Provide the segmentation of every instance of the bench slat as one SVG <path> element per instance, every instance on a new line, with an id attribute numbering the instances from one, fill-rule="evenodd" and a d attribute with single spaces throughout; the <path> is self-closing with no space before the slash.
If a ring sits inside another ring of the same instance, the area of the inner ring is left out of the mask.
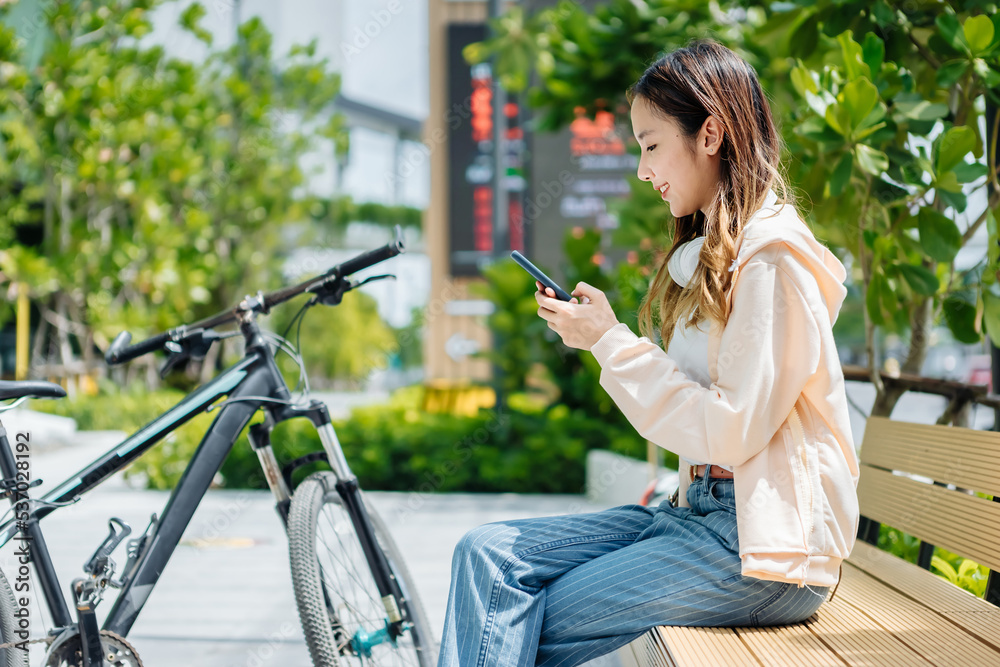
<path id="1" fill-rule="evenodd" d="M 1000 650 L 1000 609 L 936 575 L 932 575 L 915 564 L 899 558 L 865 542 L 859 540 L 855 544 L 847 563 L 868 573 L 901 593 L 917 600 L 927 600 L 934 611 L 952 620 L 994 647 Z"/>
<path id="2" fill-rule="evenodd" d="M 672 667 L 759 667 L 759 663 L 747 647 L 732 628 L 722 627 L 702 627 L 660 626 L 652 630 L 660 639 L 664 648 L 673 660 Z"/>
<path id="3" fill-rule="evenodd" d="M 935 485 L 921 482 L 862 464 L 861 476 L 857 491 L 862 515 L 896 528 L 995 570 L 1000 570 L 1000 503 Z"/>
<path id="4" fill-rule="evenodd" d="M 927 667 L 930 663 L 860 610 L 843 600 L 838 593 L 832 601 L 826 601 L 808 623 L 810 629 L 852 667 Z"/>
<path id="5" fill-rule="evenodd" d="M 737 633 L 748 644 L 764 665 L 768 667 L 788 667 L 795 666 L 808 667 L 819 666 L 844 667 L 848 664 L 821 641 L 804 623 L 790 625 L 753 628 L 749 627 L 738 628 Z"/>
<path id="6" fill-rule="evenodd" d="M 836 597 L 843 596 L 845 602 L 860 610 L 931 663 L 943 667 L 967 667 L 971 665 L 1000 665 L 1000 653 L 929 607 L 935 601 L 918 602 L 900 593 L 853 565 L 848 560 L 842 571 L 842 582 L 837 590 Z"/>
<path id="7" fill-rule="evenodd" d="M 874 416 L 867 418 L 860 457 L 863 463 L 889 470 L 896 470 L 928 477 L 937 481 L 993 495 L 1000 495 L 1000 433 L 959 427 L 893 421 L 884 417 Z M 975 462 L 971 464 L 959 465 L 957 461 Z"/>
<path id="8" fill-rule="evenodd" d="M 667 653 L 658 644 L 652 630 L 617 650 L 616 655 L 624 667 L 673 667 L 673 663 L 668 660 Z"/>

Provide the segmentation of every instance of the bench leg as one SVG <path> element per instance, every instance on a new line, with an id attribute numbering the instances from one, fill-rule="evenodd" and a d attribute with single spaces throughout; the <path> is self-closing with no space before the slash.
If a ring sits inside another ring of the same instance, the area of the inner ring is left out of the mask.
<path id="1" fill-rule="evenodd" d="M 987 601 L 995 605 L 1000 606 L 1000 572 L 991 569 L 988 576 L 986 591 L 984 596 Z M 993 502 L 1000 503 L 1000 495 L 993 495 Z M 1000 409 L 997 413 L 1000 414 Z"/>
<path id="2" fill-rule="evenodd" d="M 922 540 L 919 547 L 917 563 L 920 567 L 926 570 L 930 570 L 931 562 L 934 551 L 934 545 Z"/>
<path id="3" fill-rule="evenodd" d="M 862 516 L 860 520 L 857 538 L 877 547 L 878 542 L 880 523 L 872 520 L 866 517 Z"/>

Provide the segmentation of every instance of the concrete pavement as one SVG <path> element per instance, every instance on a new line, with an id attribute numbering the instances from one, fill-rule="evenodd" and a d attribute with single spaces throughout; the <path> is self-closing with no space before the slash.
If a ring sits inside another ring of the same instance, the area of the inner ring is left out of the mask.
<path id="1" fill-rule="evenodd" d="M 128 637 L 146 666 L 231 667 L 274 665 L 290 666 L 310 664 L 293 597 L 285 536 L 269 491 L 211 490 L 202 502 Z M 449 584 L 451 554 L 457 541 L 469 529 L 487 521 L 604 509 L 577 495 L 435 494 L 371 492 L 367 494 L 404 552 L 433 627 L 436 642 L 440 639 Z M 170 493 L 129 488 L 120 472 L 74 505 L 58 509 L 41 522 L 54 563 L 67 596 L 70 580 L 82 575 L 81 566 L 107 534 L 107 519 L 114 515 L 131 524 L 134 537 L 144 530 L 153 512 L 160 513 Z M 37 447 L 32 453 L 32 475 L 46 480 L 35 496 L 56 485 L 120 440 L 117 433 L 79 433 L 76 445 L 51 449 Z M 32 636 L 43 635 L 52 622 L 40 607 L 41 593 L 35 580 L 31 582 Z M 0 565 L 9 578 L 16 570 L 11 543 L 0 552 Z M 96 609 L 102 624 L 114 600 L 114 589 Z M 121 569 L 126 559 L 124 542 L 112 556 Z M 590 662 L 591 667 L 618 667 L 616 658 Z M 36 647 L 31 654 L 31 666 L 40 666 L 44 651 Z"/>

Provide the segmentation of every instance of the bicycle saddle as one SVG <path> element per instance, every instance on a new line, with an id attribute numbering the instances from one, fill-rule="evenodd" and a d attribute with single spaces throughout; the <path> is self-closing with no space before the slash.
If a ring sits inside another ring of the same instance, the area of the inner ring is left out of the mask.
<path id="1" fill-rule="evenodd" d="M 61 398 L 66 396 L 66 392 L 60 385 L 45 381 L 4 381 L 0 380 L 0 400 L 14 399 L 23 397 L 38 398 Z"/>

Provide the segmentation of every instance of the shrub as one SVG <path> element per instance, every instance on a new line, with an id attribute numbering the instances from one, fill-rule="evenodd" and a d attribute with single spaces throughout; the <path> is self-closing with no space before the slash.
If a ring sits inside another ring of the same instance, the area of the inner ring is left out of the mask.
<path id="1" fill-rule="evenodd" d="M 334 427 L 349 464 L 365 490 L 456 492 L 583 493 L 585 485 L 585 459 L 589 449 L 607 449 L 638 458 L 645 457 L 645 440 L 634 432 L 582 411 L 558 405 L 544 409 L 527 394 L 511 394 L 510 407 L 498 411 L 482 408 L 475 417 L 428 413 L 420 410 L 424 388 L 417 386 L 397 390 L 387 404 L 355 408 L 348 419 L 334 420 Z M 111 393 L 69 401 L 39 401 L 32 407 L 75 418 L 82 429 L 121 429 L 132 433 L 179 401 L 184 395 L 172 389 L 148 393 Z M 145 474 L 149 488 L 173 489 L 215 415 L 203 413 L 151 449 L 126 470 L 126 476 Z M 272 447 L 281 466 L 309 452 L 323 450 L 317 432 L 307 420 L 299 419 L 278 424 L 272 433 Z M 222 484 L 229 488 L 267 488 L 256 456 L 247 442 L 245 429 L 220 469 Z M 297 471 L 293 483 L 326 464 L 314 463 Z M 259 414 L 250 423 L 262 421 Z"/>

